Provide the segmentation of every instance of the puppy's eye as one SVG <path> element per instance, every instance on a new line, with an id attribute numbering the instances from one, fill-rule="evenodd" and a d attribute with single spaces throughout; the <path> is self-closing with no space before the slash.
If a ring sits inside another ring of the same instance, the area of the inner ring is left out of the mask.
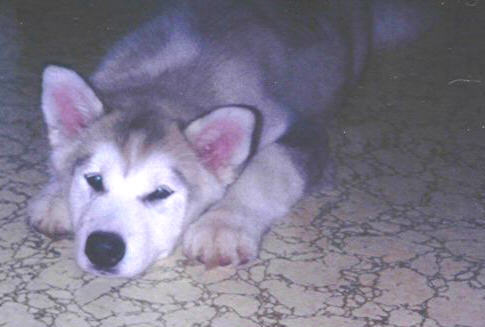
<path id="1" fill-rule="evenodd" d="M 99 174 L 87 174 L 84 176 L 87 182 L 93 190 L 97 192 L 101 192 L 105 190 L 104 188 L 102 176 Z"/>
<path id="2" fill-rule="evenodd" d="M 171 189 L 165 186 L 159 186 L 156 190 L 145 196 L 143 199 L 145 201 L 151 202 L 168 198 L 170 195 L 174 193 Z"/>

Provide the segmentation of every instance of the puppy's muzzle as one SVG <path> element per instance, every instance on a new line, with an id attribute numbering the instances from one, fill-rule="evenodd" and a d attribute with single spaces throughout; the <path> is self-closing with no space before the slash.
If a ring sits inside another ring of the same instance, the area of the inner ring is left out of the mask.
<path id="1" fill-rule="evenodd" d="M 90 234 L 87 239 L 85 247 L 85 254 L 96 269 L 108 271 L 115 267 L 122 259 L 125 255 L 126 247 L 125 243 L 122 238 L 118 234 L 110 232 L 97 231 Z"/>

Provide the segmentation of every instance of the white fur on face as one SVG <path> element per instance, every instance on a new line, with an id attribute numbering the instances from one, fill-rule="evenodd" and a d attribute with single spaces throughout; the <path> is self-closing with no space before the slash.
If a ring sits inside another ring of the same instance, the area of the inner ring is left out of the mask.
<path id="1" fill-rule="evenodd" d="M 117 147 L 113 144 L 106 143 L 97 145 L 94 155 L 76 169 L 70 192 L 71 215 L 76 241 L 77 262 L 84 270 L 97 274 L 104 273 L 94 268 L 85 254 L 85 246 L 87 238 L 92 232 L 99 231 L 117 233 L 126 243 L 126 252 L 119 264 L 110 271 L 110 275 L 129 277 L 144 271 L 155 259 L 169 255 L 182 232 L 184 218 L 187 206 L 188 190 L 182 179 L 170 168 L 170 158 L 162 154 L 152 154 L 139 162 L 133 163 L 128 167 Z M 168 198 L 149 202 L 144 200 L 145 196 L 156 190 L 160 186 L 168 187 L 174 192 Z M 101 174 L 106 192 L 96 192 L 90 187 L 85 178 L 85 174 Z"/>

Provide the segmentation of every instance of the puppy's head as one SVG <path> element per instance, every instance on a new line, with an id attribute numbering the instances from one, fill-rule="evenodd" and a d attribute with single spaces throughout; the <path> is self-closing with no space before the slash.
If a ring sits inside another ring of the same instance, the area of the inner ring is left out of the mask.
<path id="1" fill-rule="evenodd" d="M 163 113 L 154 111 L 150 108 L 136 108 L 129 112 L 113 110 L 108 112 L 93 89 L 75 72 L 61 67 L 50 66 L 44 71 L 43 80 L 42 107 L 52 149 L 51 161 L 54 173 L 64 189 L 76 242 L 76 256 L 78 264 L 85 270 L 97 274 L 129 277 L 141 273 L 155 260 L 171 253 L 187 226 L 212 204 L 221 198 L 226 187 L 233 182 L 250 153 L 255 121 L 253 112 L 239 107 L 223 107 L 197 118 L 181 129 L 177 121 L 165 119 Z"/>

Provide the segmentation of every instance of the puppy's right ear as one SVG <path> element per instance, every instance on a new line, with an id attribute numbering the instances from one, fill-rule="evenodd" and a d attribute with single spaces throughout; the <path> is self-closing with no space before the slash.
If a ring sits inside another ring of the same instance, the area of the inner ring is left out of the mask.
<path id="1" fill-rule="evenodd" d="M 85 128 L 104 113 L 103 106 L 101 102 L 90 87 L 78 74 L 71 70 L 57 66 L 48 66 L 44 71 L 42 85 L 42 109 L 48 128 L 49 139 L 52 147 L 56 148 L 72 140 Z"/>

